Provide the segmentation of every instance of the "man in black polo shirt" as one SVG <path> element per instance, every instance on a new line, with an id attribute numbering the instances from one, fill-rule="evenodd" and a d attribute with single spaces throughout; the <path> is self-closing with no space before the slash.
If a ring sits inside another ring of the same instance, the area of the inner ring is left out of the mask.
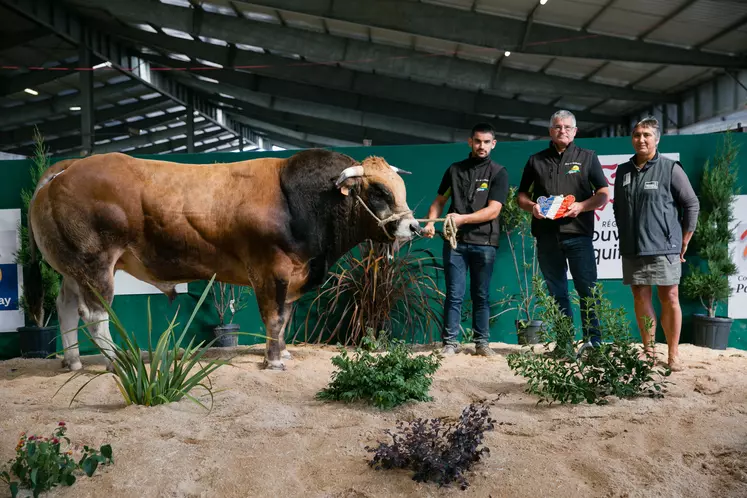
<path id="1" fill-rule="evenodd" d="M 550 129 L 551 142 L 548 148 L 531 156 L 525 166 L 518 191 L 517 200 L 520 207 L 533 214 L 532 233 L 536 238 L 539 265 L 549 292 L 566 315 L 572 317 L 566 272 L 570 269 L 575 288 L 580 297 L 584 340 L 596 345 L 601 341 L 596 316 L 588 314 L 585 298 L 589 297 L 597 279 L 596 262 L 592 240 L 594 229 L 594 210 L 604 205 L 609 199 L 608 185 L 596 153 L 576 146 L 573 142 L 577 130 L 575 116 L 569 111 L 561 110 L 552 115 Z M 540 196 L 572 195 L 576 198 L 562 218 L 554 220 L 544 218 L 536 201 Z M 587 327 L 587 314 L 591 322 L 591 327 Z"/>
<path id="2" fill-rule="evenodd" d="M 462 306 L 468 270 L 470 275 L 473 310 L 472 322 L 477 355 L 491 356 L 495 354 L 489 346 L 489 311 L 490 285 L 499 237 L 499 215 L 508 193 L 508 174 L 505 168 L 491 160 L 490 154 L 496 143 L 494 130 L 490 124 L 478 124 L 473 129 L 468 142 L 472 150 L 468 158 L 453 164 L 445 172 L 436 197 L 429 210 L 428 219 L 439 218 L 448 199 L 452 200 L 447 217 L 452 217 L 457 228 L 457 247 L 453 250 L 448 242 L 444 241 L 443 254 L 447 292 L 444 307 L 443 354 L 452 355 L 457 352 L 457 339 L 460 327 Z M 434 223 L 428 223 L 424 228 L 424 235 L 429 238 L 435 235 Z"/>

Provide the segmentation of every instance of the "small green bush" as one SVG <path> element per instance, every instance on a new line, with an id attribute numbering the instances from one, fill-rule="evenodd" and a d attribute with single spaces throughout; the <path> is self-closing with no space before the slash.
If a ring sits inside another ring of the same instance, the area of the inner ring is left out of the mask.
<path id="1" fill-rule="evenodd" d="M 661 397 L 665 391 L 663 378 L 671 373 L 668 368 L 657 369 L 655 355 L 644 356 L 642 348 L 635 342 L 630 332 L 630 324 L 623 308 L 614 308 L 602 293 L 599 283 L 588 302 L 599 320 L 603 343 L 597 347 L 584 349 L 582 353 L 576 354 L 577 342 L 573 340 L 575 332 L 571 319 L 563 315 L 555 301 L 549 297 L 544 286 L 539 286 L 539 300 L 543 310 L 541 319 L 547 326 L 544 337 L 545 352 L 539 353 L 530 350 L 509 354 L 507 360 L 510 369 L 527 379 L 527 392 L 539 396 L 539 402 L 553 402 L 578 404 L 585 401 L 590 404 L 606 404 L 608 396 L 627 398 L 642 396 Z M 550 346 L 554 341 L 556 347 L 550 352 Z"/>
<path id="2" fill-rule="evenodd" d="M 70 446 L 70 439 L 66 436 L 67 426 L 62 420 L 50 437 L 45 437 L 21 433 L 15 451 L 16 457 L 9 461 L 10 469 L 0 472 L 0 479 L 8 484 L 12 498 L 16 497 L 21 488 L 30 489 L 35 498 L 43 492 L 48 491 L 59 485 L 72 486 L 76 481 L 76 473 L 84 472 L 89 478 L 93 475 L 100 464 L 112 464 L 112 446 L 105 444 L 98 450 L 84 446 L 77 463 L 74 457 L 74 453 Z"/>
<path id="3" fill-rule="evenodd" d="M 364 349 L 356 348 L 352 359 L 345 348 L 339 347 L 340 354 L 332 358 L 332 364 L 339 369 L 333 373 L 331 383 L 316 395 L 317 399 L 348 402 L 364 401 L 382 409 L 391 409 L 409 401 L 428 401 L 432 399 L 428 394 L 432 381 L 432 376 L 440 366 L 441 356 L 435 351 L 428 355 L 415 356 L 403 341 L 392 340 L 386 353 L 374 355 Z"/>

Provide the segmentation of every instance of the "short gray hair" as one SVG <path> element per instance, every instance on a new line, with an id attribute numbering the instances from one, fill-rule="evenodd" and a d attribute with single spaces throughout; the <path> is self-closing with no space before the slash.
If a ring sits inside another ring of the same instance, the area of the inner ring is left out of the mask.
<path id="1" fill-rule="evenodd" d="M 555 119 L 571 119 L 575 128 L 576 126 L 576 119 L 575 115 L 571 112 L 567 110 L 558 110 L 551 116 L 550 123 L 551 127 Z"/>
<path id="2" fill-rule="evenodd" d="M 652 129 L 657 137 L 659 139 L 661 135 L 660 130 L 660 126 L 659 122 L 655 117 L 651 116 L 647 116 L 641 120 L 634 126 L 633 130 L 639 127 Z"/>

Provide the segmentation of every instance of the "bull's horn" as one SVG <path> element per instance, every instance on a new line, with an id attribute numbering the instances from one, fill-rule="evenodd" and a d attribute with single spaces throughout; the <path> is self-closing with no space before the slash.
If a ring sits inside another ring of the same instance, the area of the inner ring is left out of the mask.
<path id="1" fill-rule="evenodd" d="M 411 172 L 398 168 L 394 166 L 390 165 L 390 166 L 396 173 L 401 174 L 412 174 Z"/>
<path id="2" fill-rule="evenodd" d="M 335 181 L 335 186 L 339 188 L 341 184 L 347 180 L 348 178 L 364 176 L 365 171 L 363 166 L 352 166 L 347 168 L 340 174 L 339 178 Z"/>

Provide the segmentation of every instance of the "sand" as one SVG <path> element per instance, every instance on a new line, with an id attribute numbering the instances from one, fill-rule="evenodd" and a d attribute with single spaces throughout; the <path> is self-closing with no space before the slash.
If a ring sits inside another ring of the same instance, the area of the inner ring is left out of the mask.
<path id="1" fill-rule="evenodd" d="M 67 422 L 72 442 L 97 446 L 109 442 L 114 448 L 115 465 L 100 469 L 93 478 L 81 477 L 73 487 L 57 487 L 48 496 L 63 497 L 388 497 L 421 496 L 506 497 L 661 497 L 747 496 L 747 353 L 736 350 L 717 351 L 686 345 L 680 347 L 687 369 L 673 374 L 666 398 L 612 399 L 610 405 L 537 405 L 536 398 L 523 392 L 524 382 L 509 371 L 504 356 L 518 346 L 494 343 L 499 356 L 486 358 L 462 354 L 447 358 L 435 376 L 432 402 L 405 405 L 387 413 L 367 406 L 319 402 L 313 395 L 330 381 L 332 347 L 289 347 L 295 356 L 285 372 L 261 371 L 262 349 L 238 348 L 232 366 L 222 367 L 212 378 L 219 391 L 211 414 L 188 401 L 150 408 L 124 405 L 111 377 L 98 377 L 69 408 L 70 399 L 85 379 L 78 378 L 53 399 L 54 393 L 72 374 L 60 368 L 60 361 L 14 359 L 0 363 L 0 463 L 11 459 L 19 432 L 49 432 L 61 420 Z M 467 475 L 471 485 L 466 491 L 412 481 L 409 471 L 376 471 L 367 466 L 366 445 L 374 445 L 397 420 L 421 417 L 457 417 L 466 405 L 479 400 L 491 401 L 496 428 L 485 436 L 490 455 Z M 101 370 L 95 359 L 86 357 L 83 365 L 92 372 Z M 0 497 L 9 496 L 7 488 L 2 487 Z"/>

